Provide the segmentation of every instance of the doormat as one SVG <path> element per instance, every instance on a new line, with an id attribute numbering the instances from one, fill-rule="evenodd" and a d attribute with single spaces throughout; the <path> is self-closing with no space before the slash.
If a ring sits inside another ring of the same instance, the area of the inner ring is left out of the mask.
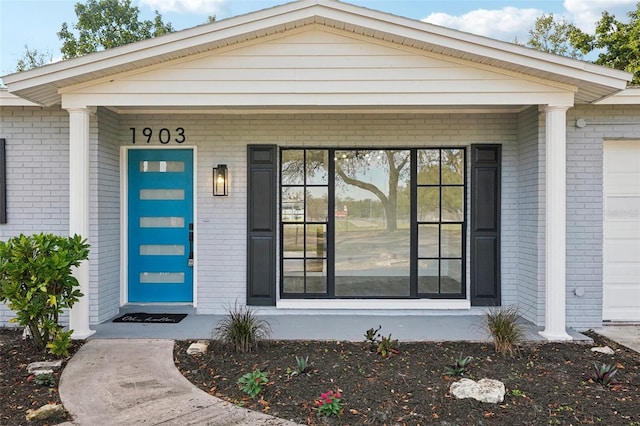
<path id="1" fill-rule="evenodd" d="M 187 316 L 187 314 L 152 313 L 128 313 L 116 318 L 111 322 L 130 323 L 150 323 L 173 324 L 179 323 L 181 320 Z"/>

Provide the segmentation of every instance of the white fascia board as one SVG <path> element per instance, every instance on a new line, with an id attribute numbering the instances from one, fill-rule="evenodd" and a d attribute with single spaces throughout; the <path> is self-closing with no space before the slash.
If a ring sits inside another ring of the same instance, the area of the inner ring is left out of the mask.
<path id="1" fill-rule="evenodd" d="M 630 87 L 615 94 L 599 101 L 594 103 L 596 105 L 640 105 L 640 86 L 636 87 Z"/>
<path id="2" fill-rule="evenodd" d="M 11 106 L 20 106 L 41 107 L 41 105 L 29 101 L 21 98 L 13 94 L 8 92 L 7 88 L 0 88 L 0 106 L 8 107 Z"/>
<path id="3" fill-rule="evenodd" d="M 235 108 L 251 107 L 263 109 L 300 106 L 304 108 L 323 107 L 342 107 L 357 108 L 374 106 L 381 109 L 389 107 L 446 106 L 476 106 L 485 107 L 487 103 L 487 93 L 480 93 L 464 95 L 459 93 L 445 93 L 441 94 L 373 93 L 346 94 L 340 93 L 314 93 L 296 94 L 292 93 L 272 94 L 249 94 L 237 93 L 225 94 L 209 93 L 203 94 L 163 93 L 135 94 L 79 94 L 69 93 L 62 96 L 62 108 L 78 108 L 101 105 L 116 107 L 174 107 L 178 106 L 199 107 L 222 107 Z M 511 93 L 501 93 L 498 99 L 490 105 L 556 105 L 573 106 L 573 93 L 569 92 L 559 93 L 531 93 L 527 94 Z"/>

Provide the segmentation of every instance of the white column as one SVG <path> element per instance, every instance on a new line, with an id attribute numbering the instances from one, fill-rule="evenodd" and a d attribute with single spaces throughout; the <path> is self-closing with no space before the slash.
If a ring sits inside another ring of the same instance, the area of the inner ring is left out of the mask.
<path id="1" fill-rule="evenodd" d="M 567 106 L 547 106 L 544 110 L 546 114 L 546 190 L 545 239 L 546 243 L 545 258 L 545 328 L 540 334 L 549 340 L 557 341 L 572 340 L 566 332 L 566 221 L 566 116 Z"/>
<path id="2" fill-rule="evenodd" d="M 69 235 L 79 234 L 84 238 L 89 238 L 89 150 L 90 128 L 90 112 L 88 108 L 67 108 L 69 114 L 70 152 L 69 175 L 70 181 L 69 204 Z M 89 327 L 89 261 L 83 261 L 73 272 L 74 277 L 79 281 L 80 291 L 85 295 L 70 309 L 69 328 L 74 330 L 71 338 L 78 339 L 84 339 L 96 332 Z"/>

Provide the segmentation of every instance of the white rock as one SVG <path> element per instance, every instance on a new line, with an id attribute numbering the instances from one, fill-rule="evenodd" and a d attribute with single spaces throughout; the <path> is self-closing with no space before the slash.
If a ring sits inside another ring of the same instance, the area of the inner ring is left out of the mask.
<path id="1" fill-rule="evenodd" d="M 29 364 L 27 368 L 29 373 L 34 374 L 49 374 L 58 369 L 62 367 L 62 360 L 58 360 L 56 361 L 52 361 L 34 362 Z"/>
<path id="2" fill-rule="evenodd" d="M 44 420 L 64 415 L 65 411 L 64 407 L 59 404 L 47 404 L 36 410 L 31 410 L 31 409 L 27 411 L 26 419 L 27 421 L 40 420 Z"/>
<path id="3" fill-rule="evenodd" d="M 453 383 L 450 388 L 451 393 L 458 399 L 471 398 L 482 402 L 497 403 L 504 401 L 505 387 L 503 383 L 497 380 L 489 379 L 482 379 L 477 382 L 464 378 L 456 382 Z"/>
<path id="4" fill-rule="evenodd" d="M 187 350 L 187 354 L 189 355 L 202 354 L 206 353 L 208 348 L 208 342 L 205 340 L 200 340 L 196 343 L 192 343 Z"/>
<path id="5" fill-rule="evenodd" d="M 612 355 L 615 353 L 614 350 L 607 346 L 603 346 L 605 347 L 595 347 L 591 348 L 591 351 L 593 352 L 604 353 L 602 354 Z"/>

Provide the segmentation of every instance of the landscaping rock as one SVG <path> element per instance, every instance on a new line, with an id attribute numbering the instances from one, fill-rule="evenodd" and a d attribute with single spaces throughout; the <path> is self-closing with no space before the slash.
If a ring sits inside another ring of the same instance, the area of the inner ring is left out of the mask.
<path id="1" fill-rule="evenodd" d="M 40 421 L 63 416 L 65 413 L 65 409 L 62 405 L 58 404 L 47 404 L 34 411 L 31 409 L 27 411 L 26 420 L 29 421 Z"/>
<path id="2" fill-rule="evenodd" d="M 609 346 L 606 346 L 602 347 L 595 347 L 591 348 L 591 351 L 594 352 L 601 353 L 609 355 L 613 355 L 615 353 L 613 349 L 612 350 Z"/>
<path id="3" fill-rule="evenodd" d="M 208 348 L 208 341 L 204 340 L 200 340 L 196 343 L 192 343 L 187 350 L 187 354 L 189 355 L 193 355 L 202 354 L 206 353 Z"/>
<path id="4" fill-rule="evenodd" d="M 482 379 L 477 382 L 464 378 L 456 382 L 453 383 L 450 388 L 451 393 L 458 399 L 472 398 L 481 402 L 494 403 L 494 404 L 504 401 L 505 387 L 503 383 L 497 380 L 489 379 Z"/>
<path id="5" fill-rule="evenodd" d="M 62 360 L 58 360 L 56 361 L 52 361 L 34 362 L 28 365 L 27 369 L 29 373 L 37 375 L 42 374 L 51 374 L 55 370 L 61 368 L 62 364 Z"/>

